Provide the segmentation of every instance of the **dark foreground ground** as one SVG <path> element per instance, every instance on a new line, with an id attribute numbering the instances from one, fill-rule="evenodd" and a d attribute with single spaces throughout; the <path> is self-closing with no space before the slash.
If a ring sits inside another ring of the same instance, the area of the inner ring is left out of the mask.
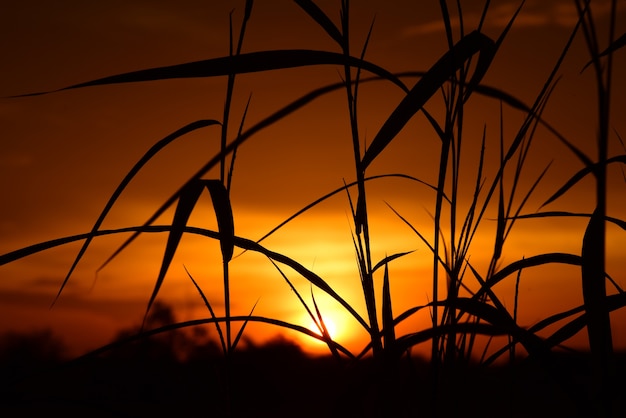
<path id="1" fill-rule="evenodd" d="M 312 359 L 304 355 L 298 347 L 284 340 L 265 346 L 237 350 L 228 365 L 217 345 L 196 346 L 188 352 L 185 360 L 176 359 L 172 352 L 172 341 L 145 341 L 77 361 L 59 361 L 59 353 L 49 341 L 38 339 L 4 345 L 0 367 L 0 417 L 32 417 L 36 416 L 125 417 L 197 416 L 216 417 L 442 417 L 578 417 L 595 416 L 589 401 L 591 375 L 587 355 L 556 355 L 550 367 L 527 361 L 512 366 L 487 368 L 460 366 L 441 371 L 439 382 L 435 384 L 428 364 L 419 359 L 406 357 L 385 372 L 366 359 L 353 364 L 328 357 Z M 624 371 L 624 356 L 620 356 L 617 370 Z M 623 384 L 616 393 L 623 397 L 625 393 Z M 438 402 L 433 402 L 435 386 L 438 391 Z"/>

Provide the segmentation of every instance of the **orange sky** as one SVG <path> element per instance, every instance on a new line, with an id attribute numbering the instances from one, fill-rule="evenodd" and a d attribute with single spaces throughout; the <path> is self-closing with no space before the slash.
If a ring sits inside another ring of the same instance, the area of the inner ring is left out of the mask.
<path id="1" fill-rule="evenodd" d="M 89 231 L 108 198 L 125 174 L 152 144 L 189 122 L 205 118 L 221 119 L 225 85 L 224 77 L 88 88 L 32 97 L 0 99 L 0 194 L 0 254 L 42 241 Z M 227 55 L 228 49 L 228 14 L 231 9 L 237 30 L 244 2 L 236 1 L 209 2 L 194 0 L 170 2 L 112 0 L 97 4 L 65 0 L 56 2 L 12 2 L 0 16 L 0 53 L 3 58 L 0 97 L 46 91 L 118 73 Z M 94 271 L 125 237 L 97 239 L 54 308 L 48 309 L 79 246 L 68 245 L 0 267 L 0 330 L 52 327 L 80 350 L 107 342 L 116 329 L 140 322 L 157 274 L 166 236 L 142 237 L 94 279 Z M 256 240 L 303 206 L 355 177 L 344 92 L 326 96 L 248 141 L 238 153 L 231 194 L 237 235 Z M 395 179 L 372 183 L 370 190 L 374 262 L 394 252 L 417 250 L 390 266 L 395 313 L 431 300 L 432 257 L 428 249 L 385 205 L 386 201 L 432 238 L 433 193 L 422 186 Z M 437 1 L 426 2 L 417 9 L 414 1 L 353 1 L 353 46 L 359 52 L 373 16 L 377 18 L 366 58 L 394 72 L 428 69 L 447 49 Z M 570 1 L 528 1 L 484 80 L 531 105 L 567 39 L 575 17 Z M 341 193 L 264 241 L 265 247 L 287 254 L 325 279 L 365 317 L 351 237 L 348 202 Z M 102 227 L 109 228 L 139 225 L 218 149 L 219 128 L 211 127 L 181 139 L 156 157 L 127 189 Z M 595 159 L 595 99 L 590 71 L 579 74 L 587 59 L 580 37 L 559 74 L 563 75 L 544 116 L 566 137 Z M 248 253 L 232 261 L 233 314 L 247 314 L 258 299 L 256 314 L 281 318 L 308 326 L 303 308 L 278 273 L 263 257 Z M 248 96 L 252 94 L 248 126 L 316 87 L 340 81 L 340 69 L 328 66 L 237 77 L 232 126 L 237 126 Z M 256 3 L 244 43 L 244 52 L 272 49 L 301 48 L 337 50 L 332 40 L 289 0 Z M 185 265 L 218 307 L 221 299 L 219 248 L 205 239 L 185 238 L 163 287 L 161 297 L 177 305 L 180 319 L 208 316 L 183 269 Z M 578 270 L 560 268 L 524 273 L 520 290 L 520 321 L 524 326 L 581 303 Z M 435 184 L 439 143 L 421 115 L 413 119 L 367 173 L 403 172 Z M 573 220 L 519 221 L 505 250 L 504 263 L 548 251 L 579 252 L 585 224 Z M 553 166 L 525 212 L 532 212 L 581 166 L 577 160 L 544 129 L 539 131 L 521 187 L 529 185 L 550 160 Z M 361 88 L 360 135 L 369 142 L 403 95 L 397 88 L 381 83 Z M 499 103 L 474 96 L 467 106 L 465 136 L 477 145 L 486 123 L 490 162 L 497 162 Z M 354 322 L 342 322 L 335 306 L 316 290 L 321 309 L 337 322 L 338 341 L 359 352 L 364 334 Z M 592 209 L 593 183 L 587 180 L 547 209 L 588 212 Z M 495 1 L 483 31 L 495 39 L 519 2 Z M 624 232 L 609 228 L 609 273 L 624 287 L 620 253 L 626 241 Z M 613 127 L 624 137 L 624 81 L 616 76 Z M 623 218 L 623 186 L 619 170 L 611 170 L 615 180 L 609 199 L 610 215 Z M 470 257 L 478 265 L 493 248 L 488 221 L 483 235 L 476 238 Z M 194 214 L 193 225 L 215 228 L 208 195 Z M 521 120 L 518 112 L 505 110 L 505 132 L 509 139 Z M 273 327 L 254 326 L 248 335 L 261 339 L 278 331 Z M 472 1 L 465 13 L 468 28 L 476 24 L 480 12 Z M 333 19 L 338 17 L 339 1 L 318 2 Z M 289 271 L 290 277 L 305 297 L 311 295 L 307 283 Z M 606 23 L 606 1 L 594 1 L 597 18 Z M 476 154 L 469 152 L 468 177 L 472 185 Z M 512 304 L 513 285 L 502 285 L 503 299 Z M 626 53 L 616 53 L 616 68 L 624 68 Z M 426 310 L 412 326 L 428 327 Z M 624 8 L 619 13 L 617 34 L 624 31 Z M 624 152 L 616 139 L 611 145 L 612 154 Z M 613 326 L 623 330 L 623 320 Z"/>

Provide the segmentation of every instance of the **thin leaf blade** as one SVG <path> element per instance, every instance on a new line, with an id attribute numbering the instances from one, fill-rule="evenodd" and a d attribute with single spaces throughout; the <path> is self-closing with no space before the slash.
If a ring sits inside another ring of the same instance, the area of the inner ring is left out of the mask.
<path id="1" fill-rule="evenodd" d="M 381 67 L 365 60 L 335 52 L 300 49 L 293 49 L 289 50 L 269 50 L 221 57 L 167 66 L 157 67 L 114 75 L 69 86 L 57 90 L 19 95 L 10 97 L 20 97 L 33 96 L 86 87 L 128 83 L 191 78 L 201 78 L 269 71 L 317 65 L 348 65 L 364 69 L 392 82 L 404 90 L 405 86 L 395 75 Z"/>
<path id="2" fill-rule="evenodd" d="M 395 330 L 392 307 L 392 301 L 389 281 L 388 264 L 385 264 L 383 284 L 382 309 L 383 329 L 383 340 L 386 353 L 392 353 L 394 349 L 396 337 L 395 336 Z"/>
<path id="3" fill-rule="evenodd" d="M 146 310 L 146 316 L 155 300 L 169 268 L 186 227 L 190 215 L 203 189 L 203 184 L 200 182 L 192 182 L 187 185 L 181 194 L 176 208 L 161 264 L 160 270 Z"/>
<path id="4" fill-rule="evenodd" d="M 414 114 L 418 112 L 442 85 L 473 55 L 480 53 L 476 71 L 469 84 L 468 88 L 479 83 L 493 57 L 494 42 L 489 38 L 475 30 L 463 38 L 441 57 L 418 82 L 404 98 L 385 122 L 373 140 L 366 152 L 361 162 L 361 169 L 365 170 L 371 163 L 396 136 Z"/>
<path id="5" fill-rule="evenodd" d="M 210 193 L 218 225 L 218 230 L 220 234 L 220 244 L 223 262 L 226 263 L 231 260 L 234 250 L 234 221 L 232 209 L 228 192 L 221 181 L 217 180 L 205 180 L 204 184 Z"/>

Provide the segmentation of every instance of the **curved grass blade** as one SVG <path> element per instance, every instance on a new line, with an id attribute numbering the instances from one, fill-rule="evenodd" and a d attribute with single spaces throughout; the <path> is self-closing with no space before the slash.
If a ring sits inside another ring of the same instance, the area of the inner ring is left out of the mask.
<path id="1" fill-rule="evenodd" d="M 499 309 L 493 306 L 473 298 L 458 297 L 451 303 L 444 301 L 440 302 L 444 305 L 454 305 L 454 308 L 461 310 L 482 320 L 490 323 L 498 327 L 518 340 L 531 355 L 544 355 L 549 349 L 538 336 L 517 325 L 507 311 Z"/>
<path id="2" fill-rule="evenodd" d="M 310 203 L 289 217 L 271 230 L 256 241 L 259 243 L 267 238 L 291 221 L 318 204 L 343 191 L 349 188 L 356 186 L 359 182 L 354 181 L 330 192 Z M 432 185 L 412 176 L 400 173 L 395 173 L 391 174 L 387 174 L 377 175 L 369 177 L 365 177 L 363 181 L 367 182 L 373 180 L 394 177 L 408 179 L 423 184 L 436 191 L 436 187 Z M 444 198 L 449 202 L 449 198 L 445 197 Z"/>
<path id="3" fill-rule="evenodd" d="M 89 81 L 50 91 L 25 94 L 11 97 L 22 97 L 46 94 L 62 91 L 94 86 L 175 79 L 213 77 L 233 74 L 243 74 L 318 65 L 347 65 L 364 69 L 389 81 L 404 89 L 404 84 L 390 72 L 379 66 L 367 61 L 354 57 L 327 51 L 295 49 L 293 50 L 269 50 L 215 58 L 181 64 L 153 68 L 124 73 Z"/>
<path id="4" fill-rule="evenodd" d="M 549 198 L 543 203 L 542 207 L 554 201 L 560 197 L 564 194 L 581 180 L 588 174 L 595 174 L 601 167 L 602 163 L 591 163 L 580 170 L 576 173 L 558 190 Z M 619 155 L 607 159 L 604 164 L 608 166 L 610 164 L 615 163 L 619 163 L 626 164 L 626 155 Z"/>
<path id="5" fill-rule="evenodd" d="M 220 162 L 222 156 L 234 151 L 252 136 L 267 127 L 272 125 L 292 113 L 318 98 L 324 95 L 344 87 L 344 83 L 335 83 L 315 90 L 290 103 L 259 122 L 228 144 L 226 148 L 216 155 L 201 168 L 177 191 L 164 202 L 144 224 L 144 226 L 150 225 L 172 205 L 179 197 L 186 185 L 194 181 L 197 181 Z M 102 269 L 136 238 L 142 232 L 138 230 L 113 253 L 98 269 L 98 271 Z M 371 78 L 366 81 L 374 81 L 379 80 L 378 78 Z"/>
<path id="6" fill-rule="evenodd" d="M 577 157 L 585 166 L 593 164 L 592 160 L 559 132 L 549 123 L 544 119 L 532 108 L 511 94 L 496 87 L 482 84 L 476 84 L 472 90 L 476 93 L 491 98 L 499 100 L 513 108 L 527 113 L 538 119 L 539 123 L 547 129 L 561 142 L 577 156 Z M 423 77 L 426 73 L 422 71 L 405 71 L 407 72 L 394 73 L 398 78 L 409 77 Z M 438 131 L 440 138 L 444 135 L 440 128 L 434 128 Z M 448 80 L 449 82 L 456 83 L 460 81 L 454 80 Z"/>
<path id="7" fill-rule="evenodd" d="M 470 87 L 479 83 L 493 57 L 493 41 L 481 33 L 474 31 L 463 38 L 450 50 L 439 59 L 418 82 L 396 108 L 385 122 L 366 151 L 361 162 L 361 169 L 365 170 L 369 165 L 383 150 L 400 131 L 414 114 L 418 112 L 441 86 L 452 77 L 457 70 L 462 67 L 466 60 L 475 54 L 480 52 L 479 63 L 470 83 Z"/>
<path id="8" fill-rule="evenodd" d="M 215 120 L 198 120 L 183 127 L 162 139 L 152 146 L 132 168 L 127 174 L 110 197 L 101 213 L 92 228 L 92 234 L 96 232 L 121 194 L 130 182 L 150 159 L 166 146 L 175 140 L 193 131 L 206 127 L 221 124 Z M 79 262 L 89 246 L 94 236 L 90 236 L 85 241 L 68 272 L 56 296 L 55 301 L 57 300 Z"/>
<path id="9" fill-rule="evenodd" d="M 584 305 L 579 306 L 550 316 L 529 327 L 529 332 L 536 333 L 558 322 L 573 316 L 577 314 L 581 314 L 558 329 L 544 340 L 549 347 L 555 347 L 560 345 L 576 334 L 584 329 L 588 321 Z M 611 312 L 626 307 L 626 294 L 621 294 L 611 295 L 606 297 L 605 304 L 607 311 Z M 517 344 L 516 340 L 496 352 L 488 359 L 484 363 L 489 364 L 496 360 L 501 355 L 510 349 L 510 344 Z"/>
<path id="10" fill-rule="evenodd" d="M 152 293 L 147 306 L 146 315 L 147 315 L 159 291 L 181 239 L 190 216 L 204 187 L 203 182 L 199 181 L 188 184 L 181 195 L 173 217 L 171 228 L 166 245 L 159 273 Z"/>
<path id="11" fill-rule="evenodd" d="M 592 160 L 544 119 L 532 108 L 510 94 L 492 86 L 482 85 L 480 84 L 475 86 L 474 91 L 478 94 L 500 100 L 513 108 L 523 111 L 537 118 L 540 124 L 547 129 L 562 143 L 586 166 L 591 165 L 592 164 Z"/>
<path id="12" fill-rule="evenodd" d="M 478 290 L 474 296 L 474 298 L 479 298 L 483 296 L 485 292 L 510 275 L 515 274 L 520 270 L 547 264 L 565 264 L 579 266 L 581 265 L 581 257 L 577 255 L 565 253 L 546 253 L 525 258 L 516 261 L 509 264 L 495 273 L 489 278 L 486 280 L 485 285 Z"/>
<path id="13" fill-rule="evenodd" d="M 336 41 L 340 47 L 343 43 L 343 36 L 338 28 L 326 14 L 311 0 L 294 0 L 305 12 L 323 28 L 332 39 Z"/>
<path id="14" fill-rule="evenodd" d="M 379 268 L 383 266 L 384 264 L 385 266 L 390 262 L 398 258 L 414 252 L 414 250 L 410 250 L 412 251 L 408 251 L 399 253 L 392 254 L 394 255 L 387 256 L 377 263 L 372 269 L 372 274 Z"/>
<path id="15" fill-rule="evenodd" d="M 319 276 L 296 261 L 284 255 L 267 249 L 254 241 L 239 237 L 235 237 L 235 245 L 241 248 L 261 253 L 275 261 L 286 265 L 290 267 L 312 284 L 322 290 L 334 299 L 341 305 L 369 332 L 370 328 L 363 318 L 359 315 L 353 307 L 349 304 L 338 294 Z M 196 233 L 210 237 L 214 237 L 210 231 L 205 230 L 198 228 L 188 228 L 189 232 Z"/>
<path id="16" fill-rule="evenodd" d="M 535 334 L 517 325 L 507 312 L 474 298 L 457 297 L 453 300 L 442 300 L 428 304 L 431 305 L 436 304 L 449 308 L 460 310 L 488 323 L 474 322 L 459 322 L 454 324 L 444 323 L 430 329 L 398 338 L 397 342 L 403 349 L 407 349 L 414 345 L 427 341 L 426 336 L 434 337 L 448 334 L 452 332 L 459 334 L 467 333 L 472 334 L 497 335 L 510 335 L 522 344 L 529 354 L 544 358 L 549 355 L 549 348 L 542 339 Z"/>
<path id="17" fill-rule="evenodd" d="M 588 324 L 590 320 L 586 311 L 583 314 L 576 318 L 554 333 L 545 340 L 553 346 L 556 346 L 563 343 L 572 336 L 579 332 Z M 611 312 L 626 307 L 626 294 L 622 294 L 608 295 L 604 300 L 604 306 L 607 312 Z M 580 312 L 585 310 L 585 306 L 583 305 L 569 311 L 568 310 L 569 316 L 576 312 Z M 548 321 L 548 319 L 541 322 L 545 325 Z"/>
<path id="18" fill-rule="evenodd" d="M 430 250 L 435 255 L 435 249 L 425 237 L 405 218 L 390 205 L 386 202 L 387 205 L 394 213 L 397 216 L 411 229 Z M 452 274 L 449 264 L 447 263 L 437 253 L 437 258 L 440 264 L 444 269 L 448 275 Z"/>
<path id="19" fill-rule="evenodd" d="M 569 310 L 555 314 L 543 319 L 534 325 L 528 328 L 528 331 L 536 334 L 551 325 L 584 311 L 583 305 Z M 482 364 L 487 365 L 491 364 L 506 352 L 510 350 L 512 346 L 519 342 L 514 339 L 507 344 L 492 354 L 489 358 L 485 359 Z M 564 334 L 557 331 L 556 333 L 544 340 L 549 347 L 555 347 L 566 340 L 558 340 L 553 336 L 557 333 L 562 336 Z M 584 323 L 580 328 L 580 329 L 584 328 Z"/>
<path id="20" fill-rule="evenodd" d="M 212 159 L 191 178 L 188 182 L 198 179 L 215 166 L 223 154 L 229 153 L 241 145 L 254 134 L 271 125 L 321 96 L 341 88 L 345 87 L 344 83 L 335 83 L 315 90 L 289 104 L 266 118 L 242 134 L 222 152 Z M 500 99 L 511 106 L 534 114 L 530 108 L 514 97 L 493 87 L 477 85 L 476 92 L 491 97 Z M 145 223 L 146 226 L 151 224 L 168 208 L 173 204 L 180 194 L 181 189 L 169 198 Z M 583 162 L 590 161 L 585 155 L 580 152 L 566 139 L 552 127 L 540 118 L 543 124 L 575 153 Z M 131 237 L 106 260 L 97 270 L 101 270 L 129 244 L 138 236 L 139 232 Z M 398 77 L 405 76 L 424 76 L 424 72 L 405 72 L 398 73 Z M 380 76 L 361 80 L 361 83 L 381 80 Z M 436 190 L 436 188 L 418 179 L 411 178 L 422 183 Z M 283 225 L 280 225 L 260 240 L 270 235 Z M 400 84 L 403 91 L 408 91 L 404 84 Z M 316 202 L 303 209 L 302 212 L 313 206 Z M 344 189 L 340 188 L 331 194 L 334 194 Z M 448 201 L 448 197 L 443 197 Z M 297 214 L 290 218 L 295 218 Z M 326 198 L 322 197 L 320 201 Z"/>
<path id="21" fill-rule="evenodd" d="M 396 349 L 399 351 L 405 351 L 413 347 L 423 343 L 430 342 L 433 338 L 445 336 L 451 332 L 459 334 L 485 335 L 490 336 L 499 336 L 508 334 L 508 329 L 504 328 L 500 326 L 486 323 L 477 322 L 475 323 L 459 323 L 452 325 L 447 323 L 443 323 L 434 328 L 430 328 L 398 337 L 396 341 Z"/>
<path id="22" fill-rule="evenodd" d="M 477 216 L 476 221 L 473 226 L 473 230 L 467 234 L 471 242 L 476 233 L 481 222 L 489 206 L 497 187 L 502 184 L 502 178 L 507 165 L 511 160 L 515 154 L 523 145 L 533 122 L 540 118 L 552 90 L 547 88 L 550 86 L 544 85 L 544 90 L 541 96 L 536 99 L 532 109 L 526 116 L 521 126 L 518 130 L 513 141 L 508 148 L 505 156 L 498 168 L 497 173 L 487 191 L 486 196 Z"/>
<path id="23" fill-rule="evenodd" d="M 235 246 L 250 251 L 258 252 L 273 260 L 286 265 L 290 267 L 312 284 L 325 292 L 343 306 L 369 333 L 369 326 L 353 307 L 338 294 L 319 276 L 288 256 L 272 251 L 251 240 L 235 236 L 234 240 Z M 39 252 L 88 238 L 92 234 L 84 233 L 56 239 L 32 245 L 0 256 L 0 266 Z M 111 230 L 98 230 L 93 235 L 102 236 L 125 233 L 151 233 L 172 232 L 173 225 L 145 225 L 141 226 L 128 227 Z M 219 240 L 220 233 L 201 228 L 186 226 L 182 232 L 195 234 Z"/>
<path id="24" fill-rule="evenodd" d="M 75 242 L 88 239 L 91 237 L 104 236 L 108 235 L 132 232 L 168 232 L 171 226 L 161 226 L 153 227 L 149 226 L 147 227 L 129 227 L 112 230 L 98 230 L 92 233 L 85 233 L 68 236 L 42 242 L 18 249 L 11 252 L 0 255 L 0 265 L 4 265 L 40 252 Z"/>
<path id="25" fill-rule="evenodd" d="M 295 294 L 297 298 L 308 314 L 311 319 L 316 325 L 316 326 L 320 327 L 318 320 L 312 312 L 311 310 L 300 293 L 282 270 L 273 259 L 269 258 L 269 260 L 286 282 L 290 288 Z"/>
<path id="26" fill-rule="evenodd" d="M 507 228 L 505 235 L 505 239 L 512 229 L 521 212 L 530 198 L 533 193 L 547 172 L 551 165 L 551 163 L 549 163 L 542 172 L 537 178 L 533 184 L 529 189 L 521 201 L 513 216 L 507 216 L 511 221 Z"/>
<path id="27" fill-rule="evenodd" d="M 188 276 L 191 280 L 196 289 L 200 295 L 211 316 L 213 319 L 217 318 L 213 309 L 207 298 L 201 288 L 190 273 L 185 266 L 183 266 Z M 227 353 L 227 349 L 225 340 L 220 325 L 219 327 L 219 322 L 216 321 L 214 324 L 216 328 L 222 348 L 222 352 L 225 354 Z"/>
<path id="28" fill-rule="evenodd" d="M 517 219 L 536 218 L 553 217 L 583 217 L 590 218 L 593 214 L 585 213 L 579 213 L 560 211 L 548 211 L 544 212 L 540 212 L 529 214 L 522 214 L 514 216 Z M 604 221 L 612 223 L 624 230 L 626 230 L 626 221 L 616 218 L 608 216 L 605 216 Z"/>

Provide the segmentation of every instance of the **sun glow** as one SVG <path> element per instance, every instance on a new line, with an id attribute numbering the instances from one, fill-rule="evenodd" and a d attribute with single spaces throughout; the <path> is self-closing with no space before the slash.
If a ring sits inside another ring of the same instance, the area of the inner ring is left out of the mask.
<path id="1" fill-rule="evenodd" d="M 301 340 L 302 348 L 306 351 L 315 354 L 324 354 L 329 353 L 329 349 L 326 343 L 322 340 L 321 340 L 307 336 L 303 336 Z M 339 337 L 341 333 L 341 327 L 337 325 L 337 324 L 331 315 L 323 315 L 324 324 L 332 340 L 339 342 L 342 340 Z M 307 316 L 303 318 L 302 322 L 306 327 L 317 335 L 322 336 L 322 331 L 312 318 Z"/>
<path id="2" fill-rule="evenodd" d="M 359 337 L 355 320 L 347 312 L 343 311 L 339 308 L 325 307 L 320 306 L 319 309 L 326 328 L 332 340 L 351 351 L 360 350 L 365 343 Z M 330 353 L 328 346 L 323 340 L 303 335 L 299 338 L 299 342 L 304 350 L 313 354 L 326 354 Z M 314 333 L 320 336 L 323 334 L 320 328 L 308 314 L 303 314 L 298 322 L 303 325 Z"/>
<path id="3" fill-rule="evenodd" d="M 332 317 L 323 318 L 323 325 L 331 338 L 335 339 L 338 333 L 337 326 L 335 322 Z M 321 336 L 323 334 L 321 329 L 322 327 L 322 323 L 318 321 L 320 325 L 316 324 L 311 318 L 308 328 Z"/>

